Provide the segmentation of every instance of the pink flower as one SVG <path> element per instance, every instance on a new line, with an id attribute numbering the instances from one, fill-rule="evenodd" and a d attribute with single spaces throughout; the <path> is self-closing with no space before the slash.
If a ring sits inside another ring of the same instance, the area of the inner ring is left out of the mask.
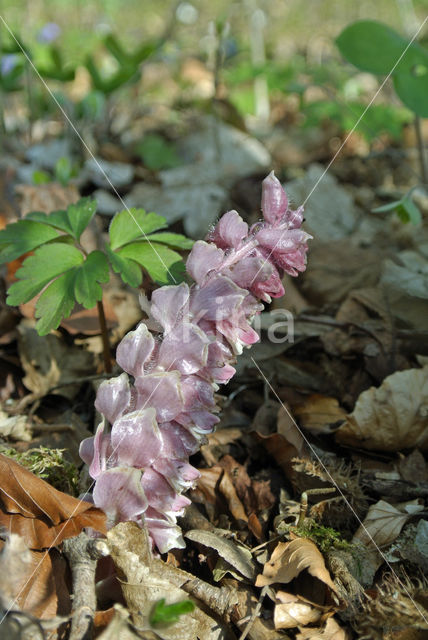
<path id="1" fill-rule="evenodd" d="M 187 271 L 196 283 L 162 287 L 153 292 L 150 304 L 146 299 L 144 308 L 149 318 L 124 337 L 117 349 L 117 361 L 126 373 L 101 384 L 96 398 L 96 407 L 112 427 L 107 431 L 104 420 L 93 437 L 82 441 L 80 453 L 95 481 L 93 502 L 105 510 L 110 524 L 123 520 L 131 519 L 146 527 L 154 545 L 162 553 L 173 547 L 185 547 L 176 519 L 190 502 L 182 493 L 197 481 L 200 473 L 188 461 L 189 456 L 195 453 L 219 420 L 216 396 L 219 384 L 225 384 L 234 374 L 235 357 L 260 338 L 250 323 L 263 307 L 260 301 L 268 302 L 284 293 L 281 277 L 284 271 L 293 275 L 305 269 L 308 234 L 300 229 L 303 218 L 302 208 L 293 211 L 288 208 L 288 198 L 272 172 L 263 182 L 262 205 L 264 220 L 250 228 L 235 211 L 228 211 L 204 240 L 196 242 L 187 260 Z M 133 377 L 132 385 L 127 374 Z"/>

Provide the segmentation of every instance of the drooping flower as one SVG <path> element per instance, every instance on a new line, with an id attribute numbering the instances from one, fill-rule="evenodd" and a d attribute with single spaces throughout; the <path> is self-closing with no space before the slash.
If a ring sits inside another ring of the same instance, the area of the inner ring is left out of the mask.
<path id="1" fill-rule="evenodd" d="M 94 503 L 106 511 L 110 525 L 127 518 L 146 526 L 154 544 L 160 552 L 185 545 L 175 520 L 190 502 L 182 493 L 196 482 L 200 474 L 188 461 L 189 456 L 195 453 L 219 420 L 216 396 L 219 384 L 225 384 L 236 373 L 233 365 L 238 354 L 259 339 L 250 322 L 271 299 L 284 293 L 281 277 L 284 271 L 294 276 L 305 269 L 308 234 L 300 229 L 304 209 L 289 210 L 287 196 L 272 172 L 263 182 L 262 197 L 263 221 L 249 228 L 235 210 L 226 213 L 204 241 L 196 241 L 187 261 L 187 271 L 195 283 L 161 287 L 154 292 L 150 303 L 144 302 L 149 318 L 124 337 L 117 349 L 117 361 L 125 373 L 100 385 L 96 401 L 97 409 L 111 425 L 110 431 L 102 422 L 94 437 L 81 442 L 81 455 L 95 481 L 93 496 Z M 133 377 L 132 385 L 127 374 Z"/>

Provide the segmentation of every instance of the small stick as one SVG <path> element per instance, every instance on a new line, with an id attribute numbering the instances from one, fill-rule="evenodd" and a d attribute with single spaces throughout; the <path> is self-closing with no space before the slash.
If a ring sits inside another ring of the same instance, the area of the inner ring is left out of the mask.
<path id="1" fill-rule="evenodd" d="M 308 506 L 308 495 L 316 495 L 328 493 L 332 493 L 336 491 L 336 487 L 327 487 L 325 488 L 315 488 L 304 491 L 301 495 L 300 507 L 300 511 L 296 525 L 298 527 L 302 526 L 306 518 Z"/>
<path id="2" fill-rule="evenodd" d="M 63 551 L 69 562 L 72 574 L 73 590 L 73 601 L 70 636 L 68 640 L 89 640 L 92 636 L 93 621 L 96 608 L 95 579 L 95 573 L 98 559 L 109 553 L 105 542 L 101 539 L 92 539 L 83 532 L 77 536 L 63 541 Z"/>
<path id="3" fill-rule="evenodd" d="M 102 300 L 97 301 L 97 302 L 97 307 L 102 339 L 103 346 L 104 368 L 106 373 L 112 373 L 112 367 L 110 353 L 110 347 L 107 327 L 104 309 Z"/>

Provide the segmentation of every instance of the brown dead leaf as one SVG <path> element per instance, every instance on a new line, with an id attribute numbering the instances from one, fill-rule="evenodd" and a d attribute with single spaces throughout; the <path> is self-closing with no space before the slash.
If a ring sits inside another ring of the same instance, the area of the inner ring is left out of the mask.
<path id="1" fill-rule="evenodd" d="M 86 501 L 82 501 L 59 491 L 11 459 L 0 453 L 0 526 L 4 526 L 8 532 L 21 534 L 29 548 L 39 550 L 58 545 L 66 538 L 74 536 L 81 532 L 84 527 L 91 527 L 103 533 L 106 532 L 105 514 Z"/>
<path id="2" fill-rule="evenodd" d="M 312 624 L 318 622 L 322 615 L 322 611 L 299 599 L 296 595 L 282 591 L 278 591 L 275 595 L 279 603 L 275 604 L 274 613 L 274 621 L 275 629 L 291 629 L 301 625 Z"/>
<path id="3" fill-rule="evenodd" d="M 346 411 L 340 407 L 337 399 L 316 394 L 309 397 L 304 403 L 293 408 L 294 415 L 298 418 L 301 426 L 314 434 L 325 433 L 330 433 L 340 426 L 346 418 Z"/>
<path id="4" fill-rule="evenodd" d="M 263 445 L 263 446 L 272 457 L 288 478 L 293 478 L 292 459 L 303 455 L 306 451 L 306 447 L 304 439 L 287 411 L 280 405 L 277 414 L 277 427 L 278 433 L 273 433 L 270 435 L 261 435 L 258 431 L 254 432 L 255 439 Z"/>
<path id="5" fill-rule="evenodd" d="M 328 618 L 324 627 L 325 628 L 313 629 L 308 628 L 306 629 L 299 627 L 299 633 L 296 637 L 296 640 L 348 640 L 350 635 L 341 627 L 339 625 L 334 618 Z"/>
<path id="6" fill-rule="evenodd" d="M 403 527 L 413 514 L 423 511 L 424 507 L 416 500 L 394 506 L 381 499 L 380 501 L 370 507 L 366 517 L 354 536 L 354 540 L 358 540 L 368 546 L 375 546 L 382 547 L 391 544 L 399 535 Z"/>
<path id="7" fill-rule="evenodd" d="M 31 321 L 25 320 L 19 324 L 19 339 L 18 339 L 20 359 L 26 375 L 23 379 L 24 385 L 38 397 L 42 397 L 53 387 L 62 382 L 76 380 L 76 384 L 62 387 L 52 392 L 73 399 L 80 388 L 79 378 L 94 373 L 94 360 L 92 354 L 85 350 L 72 345 L 67 345 L 64 340 L 53 334 L 41 337 L 36 332 Z"/>
<path id="8" fill-rule="evenodd" d="M 325 565 L 324 558 L 316 546 L 311 540 L 304 538 L 296 538 L 290 542 L 284 543 L 279 543 L 273 552 L 269 561 L 264 565 L 263 574 L 258 576 L 255 585 L 261 587 L 276 583 L 287 584 L 299 576 L 305 569 L 312 576 L 320 581 L 329 588 L 332 592 L 337 593 L 337 590 Z"/>
<path id="9" fill-rule="evenodd" d="M 63 186 L 58 183 L 49 183 L 41 185 L 18 185 L 15 189 L 17 193 L 21 196 L 21 209 L 22 215 L 35 211 L 40 211 L 46 213 L 50 213 L 56 210 L 66 209 L 69 205 L 78 201 L 80 197 L 78 190 L 74 185 Z"/>
<path id="10" fill-rule="evenodd" d="M 352 414 L 348 415 L 347 421 L 339 429 L 335 435 L 338 442 L 367 449 L 389 451 L 397 451 L 401 449 L 417 447 L 422 450 L 428 450 L 428 366 L 420 369 L 411 369 L 397 372 L 387 377 L 379 388 L 372 387 L 360 394 Z"/>
<path id="11" fill-rule="evenodd" d="M 401 477 L 407 482 L 416 484 L 428 481 L 428 466 L 421 452 L 416 449 L 407 456 L 402 458 L 399 463 L 398 467 Z"/>
<path id="12" fill-rule="evenodd" d="M 11 534 L 5 542 L 0 541 L 0 547 L 3 546 L 0 556 L 0 595 L 4 608 L 19 609 L 41 619 L 51 618 L 57 615 L 67 615 L 71 607 L 68 589 L 65 580 L 67 566 L 63 557 L 54 548 L 50 552 L 30 551 L 27 547 L 23 538 L 16 534 Z"/>

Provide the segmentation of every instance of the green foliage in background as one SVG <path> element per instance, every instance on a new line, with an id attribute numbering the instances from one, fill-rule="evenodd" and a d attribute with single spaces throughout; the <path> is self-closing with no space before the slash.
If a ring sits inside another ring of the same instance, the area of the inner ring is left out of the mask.
<path id="1" fill-rule="evenodd" d="M 366 71 L 378 75 L 387 75 L 391 74 L 396 92 L 403 103 L 416 114 L 421 117 L 428 117 L 428 50 L 415 41 L 411 43 L 394 30 L 380 22 L 368 20 L 362 20 L 353 23 L 344 29 L 335 42 L 344 57 L 362 71 Z"/>
<path id="2" fill-rule="evenodd" d="M 0 234 L 0 264 L 16 259 L 29 252 L 34 252 L 25 259 L 21 267 L 16 273 L 17 281 L 9 288 L 7 303 L 14 306 L 27 302 L 40 294 L 36 304 L 37 330 L 40 335 L 46 335 L 50 330 L 58 327 L 62 319 L 69 316 L 76 302 L 89 309 L 102 299 L 102 283 L 109 281 L 109 265 L 129 286 L 136 287 L 142 283 L 142 270 L 148 273 L 151 279 L 160 285 L 178 282 L 184 278 L 184 264 L 180 255 L 174 249 L 186 250 L 192 248 L 193 242 L 180 234 L 162 231 L 167 226 L 165 218 L 154 213 L 147 213 L 142 209 L 123 210 L 114 216 L 109 229 L 109 242 L 105 244 L 104 251 L 97 250 L 87 253 L 80 243 L 81 236 L 96 212 L 96 201 L 84 197 L 78 202 L 69 206 L 66 211 L 56 211 L 49 214 L 34 212 L 27 215 L 25 219 L 8 225 Z"/>

